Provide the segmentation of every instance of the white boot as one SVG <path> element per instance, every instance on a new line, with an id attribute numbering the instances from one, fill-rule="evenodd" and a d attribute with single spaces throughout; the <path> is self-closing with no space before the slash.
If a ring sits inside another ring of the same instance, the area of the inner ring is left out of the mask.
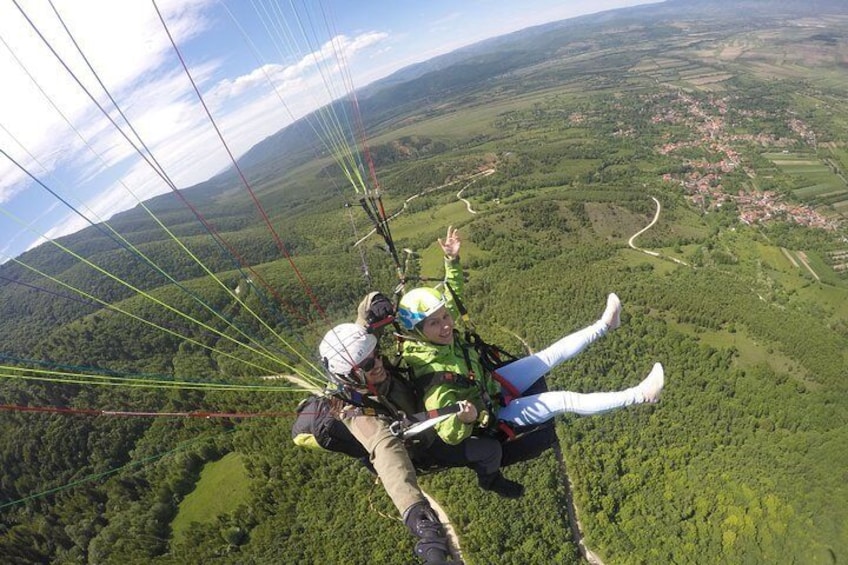
<path id="1" fill-rule="evenodd" d="M 610 293 L 608 297 L 606 309 L 601 317 L 601 321 L 603 321 L 606 326 L 607 330 L 617 329 L 620 325 L 621 303 L 619 297 L 614 293 Z"/>
<path id="2" fill-rule="evenodd" d="M 664 369 L 660 363 L 655 363 L 649 375 L 639 384 L 637 388 L 641 392 L 644 402 L 653 403 L 658 402 L 660 393 L 664 386 Z"/>

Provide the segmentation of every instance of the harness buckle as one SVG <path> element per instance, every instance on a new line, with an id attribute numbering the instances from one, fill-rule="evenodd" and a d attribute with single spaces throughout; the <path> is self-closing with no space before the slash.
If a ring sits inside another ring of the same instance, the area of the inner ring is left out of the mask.
<path id="1" fill-rule="evenodd" d="M 390 433 L 395 437 L 403 439 L 404 432 L 403 421 L 397 420 L 390 424 L 389 429 Z"/>

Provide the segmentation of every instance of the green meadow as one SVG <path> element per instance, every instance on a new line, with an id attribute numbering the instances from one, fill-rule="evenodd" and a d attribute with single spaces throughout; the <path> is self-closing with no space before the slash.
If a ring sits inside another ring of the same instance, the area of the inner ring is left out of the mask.
<path id="1" fill-rule="evenodd" d="M 237 453 L 229 453 L 219 460 L 205 464 L 193 491 L 186 496 L 179 505 L 177 514 L 171 525 L 173 540 L 178 543 L 182 541 L 187 531 L 194 523 L 205 524 L 214 524 L 219 516 L 234 512 L 238 507 L 249 500 L 250 492 L 250 480 L 241 458 Z"/>

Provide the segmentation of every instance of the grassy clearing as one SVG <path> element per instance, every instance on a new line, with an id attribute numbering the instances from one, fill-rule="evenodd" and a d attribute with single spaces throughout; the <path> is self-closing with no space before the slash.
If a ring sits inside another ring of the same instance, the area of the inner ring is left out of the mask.
<path id="1" fill-rule="evenodd" d="M 830 150 L 831 157 L 836 160 L 843 169 L 848 169 L 848 150 L 843 147 L 831 147 Z"/>
<path id="2" fill-rule="evenodd" d="M 762 260 L 765 266 L 775 270 L 787 273 L 792 273 L 797 272 L 798 267 L 794 265 L 789 257 L 778 247 L 756 243 L 756 253 Z"/>
<path id="3" fill-rule="evenodd" d="M 848 292 L 843 288 L 828 285 L 816 284 L 809 284 L 798 290 L 797 295 L 798 299 L 810 303 L 819 305 L 823 310 L 829 321 L 836 321 L 848 319 Z"/>
<path id="4" fill-rule="evenodd" d="M 811 267 L 821 279 L 823 283 L 835 285 L 841 285 L 841 280 L 838 274 L 833 269 L 819 254 L 813 252 L 807 251 L 806 254 L 807 261 Z"/>
<path id="5" fill-rule="evenodd" d="M 238 454 L 230 453 L 219 460 L 205 465 L 195 488 L 180 504 L 177 515 L 172 523 L 172 533 L 174 541 L 180 541 L 189 527 L 194 522 L 207 523 L 212 522 L 220 515 L 233 511 L 248 500 L 249 492 L 249 481 L 246 470 Z"/>
<path id="6" fill-rule="evenodd" d="M 682 332 L 698 338 L 701 343 L 718 349 L 736 348 L 738 355 L 734 363 L 741 368 L 747 368 L 759 365 L 767 365 L 777 373 L 791 374 L 795 378 L 804 380 L 806 376 L 806 371 L 781 352 L 759 342 L 753 339 L 747 332 L 740 330 L 735 332 L 721 331 L 702 331 L 691 325 L 674 322 L 669 322 L 670 326 Z"/>
<path id="7" fill-rule="evenodd" d="M 799 187 L 792 191 L 794 196 L 813 205 L 822 204 L 830 204 L 837 212 L 841 212 L 840 206 L 848 199 L 848 189 L 843 178 L 833 172 L 830 165 L 808 153 L 782 153 L 770 152 L 762 155 L 769 160 L 783 173 L 794 177 L 793 183 Z M 837 154 L 837 149 L 831 149 L 831 156 L 837 160 L 841 160 L 842 155 Z"/>
<path id="8" fill-rule="evenodd" d="M 443 115 L 412 122 L 409 126 L 394 129 L 389 133 L 377 136 L 372 140 L 373 144 L 385 143 L 406 135 L 426 136 L 437 139 L 496 133 L 495 122 L 502 113 L 530 108 L 536 103 L 544 103 L 553 95 L 564 95 L 571 96 L 570 86 L 558 89 L 543 91 L 499 101 L 493 101 L 481 106 L 470 108 L 462 108 L 460 112 L 447 110 Z"/>
<path id="9" fill-rule="evenodd" d="M 623 207 L 607 203 L 586 203 L 585 208 L 595 233 L 602 238 L 610 240 L 625 242 L 635 233 L 644 228 L 650 220 L 639 214 L 635 214 Z"/>
<path id="10" fill-rule="evenodd" d="M 805 161 L 810 159 L 811 155 L 806 153 L 802 154 L 792 153 L 788 152 L 766 152 L 762 154 L 763 157 L 774 162 L 781 161 L 779 162 L 784 162 Z"/>
<path id="11" fill-rule="evenodd" d="M 618 260 L 620 260 L 625 267 L 638 267 L 645 264 L 650 264 L 653 269 L 653 273 L 658 276 L 667 274 L 681 267 L 670 261 L 628 248 L 624 248 L 617 255 Z"/>
<path id="12" fill-rule="evenodd" d="M 688 209 L 674 210 L 675 219 L 668 228 L 673 235 L 689 240 L 703 240 L 707 238 L 709 234 L 709 228 L 705 225 L 701 216 L 693 210 Z M 659 222 L 663 222 L 663 214 L 661 214 Z"/>
<path id="13" fill-rule="evenodd" d="M 421 238 L 427 236 L 434 242 L 437 236 L 442 237 L 448 225 L 459 225 L 475 217 L 468 212 L 465 203 L 456 199 L 447 205 L 430 208 L 425 211 L 412 214 L 405 212 L 392 221 L 391 226 L 393 238 L 398 241 Z M 454 198 L 458 188 L 451 187 L 444 190 L 448 198 Z"/>

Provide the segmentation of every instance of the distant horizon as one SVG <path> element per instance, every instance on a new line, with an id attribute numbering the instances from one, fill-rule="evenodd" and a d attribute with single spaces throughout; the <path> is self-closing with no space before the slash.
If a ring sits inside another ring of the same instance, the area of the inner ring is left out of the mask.
<path id="1" fill-rule="evenodd" d="M 333 19 L 325 34 L 298 34 L 294 24 L 313 15 L 306 9 L 273 30 L 268 22 L 282 20 L 286 14 L 252 13 L 239 2 L 231 6 L 211 0 L 162 0 L 152 7 L 148 2 L 78 2 L 55 0 L 57 14 L 44 6 L 25 6 L 26 17 L 131 139 L 135 139 L 88 69 L 90 64 L 176 186 L 186 188 L 205 182 L 231 167 L 231 162 L 193 92 L 153 7 L 158 7 L 233 154 L 239 159 L 258 143 L 331 100 L 344 95 L 345 80 L 359 90 L 402 70 L 479 42 L 540 25 L 594 13 L 655 3 L 659 0 L 612 0 L 567 2 L 539 0 L 520 6 L 498 0 L 478 0 L 457 6 L 445 0 L 412 6 L 385 2 L 368 4 L 367 14 L 350 3 L 330 1 L 325 8 Z M 5 104 L 0 109 L 0 149 L 78 210 L 77 214 L 32 180 L 8 158 L 0 160 L 0 240 L 0 263 L 50 239 L 77 232 L 91 223 L 98 223 L 170 189 L 117 131 L 42 42 L 19 10 L 7 6 L 0 15 L 0 71 L 6 78 Z M 349 76 L 331 75 L 334 56 L 343 59 Z M 82 58 L 63 28 L 67 28 L 88 60 Z M 102 21 L 116 22 L 106 28 L 98 23 Z M 268 86 L 273 79 L 278 92 Z"/>

